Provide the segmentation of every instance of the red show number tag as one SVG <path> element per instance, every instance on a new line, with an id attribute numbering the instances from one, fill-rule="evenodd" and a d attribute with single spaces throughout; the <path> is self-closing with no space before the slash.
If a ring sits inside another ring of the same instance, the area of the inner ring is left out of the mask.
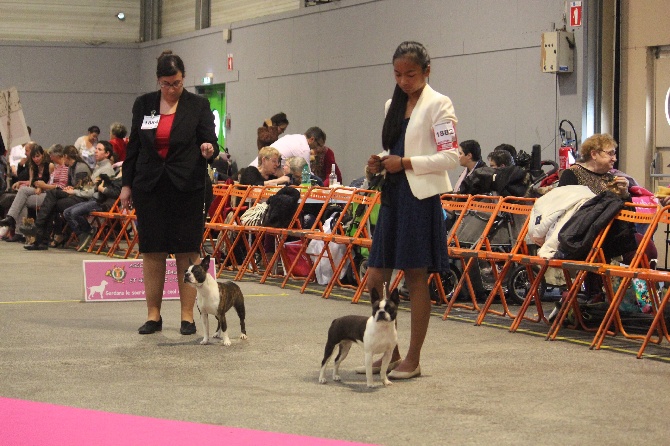
<path id="1" fill-rule="evenodd" d="M 456 135 L 454 123 L 452 121 L 448 121 L 443 123 L 437 124 L 433 126 L 433 131 L 436 143 L 437 143 L 437 151 L 439 152 L 444 150 L 457 149 L 458 147 L 457 135 Z"/>

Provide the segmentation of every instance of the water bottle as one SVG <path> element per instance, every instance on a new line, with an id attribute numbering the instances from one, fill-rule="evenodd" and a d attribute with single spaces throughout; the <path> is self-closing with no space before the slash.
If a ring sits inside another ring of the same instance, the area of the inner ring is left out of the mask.
<path id="1" fill-rule="evenodd" d="M 301 185 L 304 186 L 311 186 L 310 172 L 309 165 L 305 164 L 302 170 L 301 181 Z"/>
<path id="2" fill-rule="evenodd" d="M 332 188 L 339 186 L 335 169 L 336 168 L 335 164 L 331 164 L 331 172 L 329 176 L 329 187 Z"/>

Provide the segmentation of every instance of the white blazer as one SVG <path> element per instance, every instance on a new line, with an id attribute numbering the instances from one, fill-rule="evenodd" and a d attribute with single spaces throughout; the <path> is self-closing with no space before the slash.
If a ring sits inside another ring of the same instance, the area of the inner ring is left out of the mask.
<path id="1" fill-rule="evenodd" d="M 432 126 L 450 121 L 455 124 L 457 120 L 451 100 L 447 97 L 433 90 L 427 83 L 422 91 L 421 95 L 411 114 L 405 136 L 405 156 L 411 159 L 412 169 L 405 171 L 413 195 L 419 199 L 424 199 L 434 195 L 450 192 L 452 187 L 446 170 L 460 166 L 457 148 L 438 152 Z M 385 112 L 388 112 L 391 101 L 389 98 L 385 106 Z"/>

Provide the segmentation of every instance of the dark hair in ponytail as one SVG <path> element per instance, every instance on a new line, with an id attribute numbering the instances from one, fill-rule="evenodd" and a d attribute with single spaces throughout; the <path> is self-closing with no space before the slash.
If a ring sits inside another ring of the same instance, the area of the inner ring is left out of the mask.
<path id="1" fill-rule="evenodd" d="M 180 57 L 174 54 L 169 50 L 167 50 L 162 52 L 158 58 L 156 72 L 156 77 L 167 77 L 175 75 L 179 72 L 185 77 L 185 70 L 183 61 Z"/>
<path id="2" fill-rule="evenodd" d="M 390 150 L 392 146 L 400 136 L 408 99 L 408 97 L 397 84 L 384 122 L 382 133 L 382 145 L 385 150 Z M 393 56 L 393 61 L 402 57 L 411 57 L 422 69 L 425 73 L 430 65 L 430 58 L 425 47 L 420 43 L 412 41 L 407 41 L 400 44 L 397 48 Z"/>

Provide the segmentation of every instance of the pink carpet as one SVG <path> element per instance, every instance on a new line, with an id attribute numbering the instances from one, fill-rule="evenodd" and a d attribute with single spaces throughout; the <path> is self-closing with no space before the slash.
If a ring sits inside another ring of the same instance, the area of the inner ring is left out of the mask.
<path id="1" fill-rule="evenodd" d="M 18 446 L 27 445 L 66 445 L 70 446 L 83 445 L 107 446 L 134 445 L 150 446 L 155 445 L 212 445 L 216 444 L 237 445 L 253 445 L 270 444 L 274 446 L 299 446 L 303 445 L 318 446 L 338 446 L 362 444 L 342 441 L 245 429 L 111 413 L 5 398 L 0 398 L 0 442 L 4 445 Z"/>

